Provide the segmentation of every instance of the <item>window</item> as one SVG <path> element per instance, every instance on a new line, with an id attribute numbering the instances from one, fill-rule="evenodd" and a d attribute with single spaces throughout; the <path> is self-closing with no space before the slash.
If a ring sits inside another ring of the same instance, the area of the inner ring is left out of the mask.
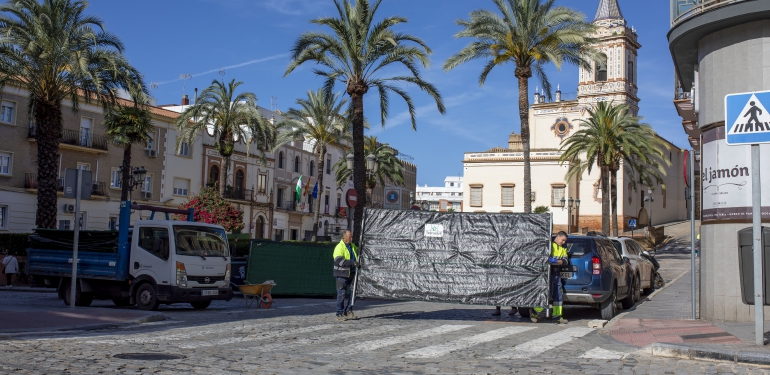
<path id="1" fill-rule="evenodd" d="M 85 171 L 90 171 L 90 164 L 86 163 L 77 163 L 77 169 L 79 169 Z"/>
<path id="2" fill-rule="evenodd" d="M 7 229 L 8 213 L 8 206 L 0 206 L 0 229 Z"/>
<path id="3" fill-rule="evenodd" d="M 93 126 L 93 119 L 85 117 L 81 117 L 80 134 L 80 145 L 86 147 L 90 147 L 91 141 L 91 133 Z"/>
<path id="4" fill-rule="evenodd" d="M 173 183 L 173 195 L 182 196 L 188 196 L 189 194 L 189 189 L 190 181 L 186 179 L 184 179 L 174 178 Z"/>
<path id="5" fill-rule="evenodd" d="M 341 205 L 341 193 L 337 193 L 337 197 L 336 206 L 338 212 Z"/>
<path id="6" fill-rule="evenodd" d="M 178 155 L 181 156 L 190 156 L 190 149 L 189 145 L 185 142 L 182 142 L 180 146 Z"/>
<path id="7" fill-rule="evenodd" d="M 146 150 L 154 150 L 155 148 L 155 139 L 154 134 L 151 133 L 148 138 L 147 141 L 146 146 Z"/>
<path id="8" fill-rule="evenodd" d="M 629 61 L 628 64 L 628 79 L 629 83 L 634 83 L 634 63 L 631 61 Z"/>
<path id="9" fill-rule="evenodd" d="M 454 187 L 454 183 L 452 182 L 450 182 L 450 187 Z"/>
<path id="10" fill-rule="evenodd" d="M 664 186 L 662 186 L 662 202 L 663 208 L 666 208 L 666 187 Z"/>
<path id="11" fill-rule="evenodd" d="M 218 184 L 219 180 L 219 167 L 215 165 L 212 165 L 209 172 L 208 185 L 211 186 L 215 186 Z"/>
<path id="12" fill-rule="evenodd" d="M 258 192 L 261 193 L 265 193 L 266 191 L 267 179 L 267 175 L 265 174 L 260 174 L 258 178 Z"/>
<path id="13" fill-rule="evenodd" d="M 314 170 L 315 168 L 314 161 L 311 160 L 309 166 L 309 176 L 313 177 L 314 175 Z"/>
<path id="14" fill-rule="evenodd" d="M 139 247 L 145 250 L 151 254 L 161 259 L 166 260 L 169 258 L 169 237 L 167 228 L 143 227 L 139 229 Z"/>
<path id="15" fill-rule="evenodd" d="M 295 156 L 294 168 L 294 172 L 300 173 L 300 160 L 299 156 Z"/>
<path id="16" fill-rule="evenodd" d="M 531 192 L 531 202 L 535 202 L 536 198 L 536 192 L 532 191 L 534 192 Z"/>
<path id="17" fill-rule="evenodd" d="M 239 169 L 236 172 L 235 180 L 235 184 L 234 188 L 236 192 L 240 192 L 241 193 L 237 194 L 242 200 L 243 198 L 242 193 L 244 189 L 244 186 L 245 176 L 243 171 Z"/>
<path id="18" fill-rule="evenodd" d="M 555 185 L 557 186 L 552 186 L 552 201 L 551 205 L 554 206 L 564 207 L 564 203 L 561 201 L 565 196 L 565 186 L 561 185 Z"/>
<path id="19" fill-rule="evenodd" d="M 595 64 L 596 69 L 595 70 L 595 82 L 603 82 L 607 81 L 607 56 L 604 54 L 600 54 L 598 60 Z"/>
<path id="20" fill-rule="evenodd" d="M 0 122 L 2 122 L 10 124 L 14 124 L 15 120 L 15 103 L 11 102 L 3 101 L 0 110 Z"/>
<path id="21" fill-rule="evenodd" d="M 152 175 L 147 175 L 146 174 L 145 179 L 142 185 L 141 191 L 144 192 L 152 192 Z"/>
<path id="22" fill-rule="evenodd" d="M 514 204 L 514 185 L 502 185 L 501 188 L 501 205 L 504 206 L 513 206 Z"/>
<path id="23" fill-rule="evenodd" d="M 471 186 L 471 200 L 470 205 L 473 206 L 482 206 L 482 192 L 483 186 Z"/>
<path id="24" fill-rule="evenodd" d="M 326 165 L 326 174 L 330 174 L 331 170 L 331 155 L 327 156 Z M 352 175 L 351 173 L 351 177 L 352 179 Z"/>
<path id="25" fill-rule="evenodd" d="M 59 230 L 70 230 L 71 222 L 70 220 L 59 220 L 58 227 Z"/>
<path id="26" fill-rule="evenodd" d="M 179 255 L 202 257 L 210 256 L 213 257 L 226 257 L 230 255 L 226 235 L 223 229 L 194 226 L 177 225 L 173 228 L 175 241 L 175 253 Z"/>
<path id="27" fill-rule="evenodd" d="M 296 229 L 291 229 L 291 240 L 295 241 L 298 240 L 298 230 Z"/>
<path id="28" fill-rule="evenodd" d="M 108 229 L 113 231 L 116 230 L 117 230 L 118 224 L 118 220 L 119 216 L 117 215 L 110 215 L 109 218 L 108 225 Z"/>
<path id="29" fill-rule="evenodd" d="M 278 168 L 283 169 L 284 169 L 284 156 L 283 152 L 279 152 L 278 159 Z"/>
<path id="30" fill-rule="evenodd" d="M 275 233 L 274 240 L 277 241 L 282 241 L 284 237 L 284 231 L 281 229 L 275 229 Z"/>
<path id="31" fill-rule="evenodd" d="M 277 205 L 277 207 L 282 208 L 284 203 L 283 200 L 283 190 L 284 189 L 281 188 L 277 189 L 276 201 Z"/>
<path id="32" fill-rule="evenodd" d="M 325 204 L 324 211 L 325 209 L 324 213 L 328 215 L 329 213 L 329 195 L 327 194 L 325 194 L 324 202 Z"/>
<path id="33" fill-rule="evenodd" d="M 116 189 L 120 189 L 122 185 L 121 183 L 122 181 L 122 175 L 121 171 L 117 168 L 112 168 L 111 171 L 111 176 L 110 187 Z"/>
<path id="34" fill-rule="evenodd" d="M 12 154 L 10 153 L 4 152 L 0 152 L 0 175 L 10 175 L 11 173 L 11 166 Z"/>

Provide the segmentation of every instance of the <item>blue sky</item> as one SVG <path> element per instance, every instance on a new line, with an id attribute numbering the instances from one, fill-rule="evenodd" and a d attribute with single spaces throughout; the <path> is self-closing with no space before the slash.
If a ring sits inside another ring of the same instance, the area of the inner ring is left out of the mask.
<path id="1" fill-rule="evenodd" d="M 192 98 L 194 88 L 204 89 L 215 79 L 236 79 L 244 82 L 243 89 L 257 94 L 260 106 L 271 109 L 271 101 L 276 101 L 278 109 L 285 111 L 310 90 L 316 90 L 323 82 L 312 74 L 309 64 L 284 77 L 289 51 L 300 32 L 320 29 L 307 21 L 322 16 L 333 16 L 336 12 L 331 0 L 192 0 L 178 1 L 132 0 L 128 1 L 92 1 L 87 13 L 101 17 L 109 31 L 118 35 L 125 45 L 128 58 L 144 75 L 147 82 L 159 83 L 152 91 L 159 104 L 178 104 L 184 91 Z M 520 125 L 517 112 L 517 88 L 512 65 L 496 67 L 482 88 L 476 83 L 483 61 L 466 64 L 446 73 L 441 68 L 444 61 L 470 41 L 452 37 L 460 28 L 453 22 L 477 8 L 493 9 L 494 5 L 489 0 L 385 0 L 378 11 L 378 16 L 402 15 L 410 21 L 395 28 L 422 38 L 433 50 L 432 65 L 423 71 L 424 78 L 437 86 L 447 105 L 447 115 L 440 115 L 431 99 L 412 87 L 406 87 L 412 96 L 418 111 L 417 130 L 413 132 L 404 103 L 395 97 L 391 97 L 390 116 L 384 128 L 380 126 L 377 93 L 373 91 L 366 95 L 365 112 L 373 126 L 370 132 L 412 158 L 418 167 L 417 184 L 442 185 L 445 176 L 461 174 L 463 152 L 484 151 L 495 146 L 506 146 L 510 131 L 519 132 Z M 666 37 L 669 27 L 669 1 L 619 0 L 621 10 L 628 23 L 636 28 L 642 48 L 639 52 L 638 71 L 640 114 L 661 135 L 679 147 L 688 148 L 688 142 L 673 104 L 674 72 Z M 575 95 L 579 76 L 575 67 L 565 65 L 560 72 L 551 66 L 547 71 L 552 84 L 559 84 L 564 95 Z M 592 20 L 600 0 L 557 0 L 557 4 L 576 8 Z M 530 99 L 537 84 L 536 79 L 530 79 Z M 191 78 L 185 81 L 179 78 L 181 74 L 190 74 Z"/>

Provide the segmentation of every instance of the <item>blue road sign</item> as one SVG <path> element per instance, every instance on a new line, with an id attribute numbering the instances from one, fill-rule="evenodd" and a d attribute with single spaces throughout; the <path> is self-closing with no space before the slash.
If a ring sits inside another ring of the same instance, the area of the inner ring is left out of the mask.
<path id="1" fill-rule="evenodd" d="M 628 223 L 628 227 L 632 229 L 636 228 L 637 224 L 637 220 L 635 219 L 629 219 Z"/>
<path id="2" fill-rule="evenodd" d="M 765 91 L 761 92 L 757 92 L 725 95 L 725 106 L 726 144 L 731 145 L 755 144 L 764 143 L 770 143 L 770 112 L 766 109 L 770 107 L 770 91 Z"/>

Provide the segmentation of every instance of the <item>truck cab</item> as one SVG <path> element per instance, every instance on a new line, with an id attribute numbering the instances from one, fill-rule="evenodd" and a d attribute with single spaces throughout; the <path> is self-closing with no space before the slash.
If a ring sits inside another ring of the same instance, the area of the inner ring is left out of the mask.
<path id="1" fill-rule="evenodd" d="M 203 223 L 163 220 L 150 220 L 135 222 L 130 238 L 131 244 L 129 272 L 133 279 L 130 292 L 131 304 L 135 303 L 142 310 L 155 310 L 160 303 L 188 302 L 195 308 L 201 309 L 208 307 L 212 300 L 228 300 L 232 298 L 232 291 L 229 285 L 230 273 L 230 253 L 225 232 L 221 226 Z"/>

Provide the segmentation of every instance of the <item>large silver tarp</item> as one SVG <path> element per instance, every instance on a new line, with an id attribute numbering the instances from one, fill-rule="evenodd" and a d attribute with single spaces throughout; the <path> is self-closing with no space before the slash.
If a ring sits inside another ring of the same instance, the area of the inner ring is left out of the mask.
<path id="1" fill-rule="evenodd" d="M 548 257 L 550 253 L 551 225 L 551 214 L 485 213 L 452 213 L 421 211 L 366 209 L 365 214 L 356 294 L 360 296 L 484 305 L 532 307 L 548 305 Z"/>

